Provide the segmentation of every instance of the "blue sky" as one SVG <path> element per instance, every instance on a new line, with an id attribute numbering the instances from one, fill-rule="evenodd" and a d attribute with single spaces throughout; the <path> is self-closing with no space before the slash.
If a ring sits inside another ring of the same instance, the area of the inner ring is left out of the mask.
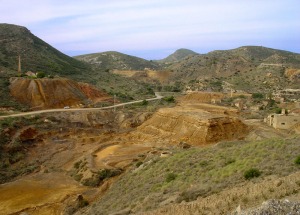
<path id="1" fill-rule="evenodd" d="M 0 0 L 0 22 L 21 25 L 26 27 L 34 34 L 64 53 L 72 56 L 82 54 L 93 53 L 113 50 L 149 59 L 160 59 L 165 57 L 180 48 L 188 48 L 200 53 L 205 53 L 215 50 L 231 49 L 246 45 L 258 45 L 300 53 L 300 0 L 294 0 L 190 0 L 79 0 Z"/>

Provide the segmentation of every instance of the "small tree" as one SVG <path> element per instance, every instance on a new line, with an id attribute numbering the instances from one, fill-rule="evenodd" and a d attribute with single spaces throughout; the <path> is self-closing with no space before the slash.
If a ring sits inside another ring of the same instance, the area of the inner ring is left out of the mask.
<path id="1" fill-rule="evenodd" d="M 168 173 L 166 177 L 166 182 L 168 183 L 176 179 L 177 175 L 174 173 Z"/>
<path id="2" fill-rule="evenodd" d="M 147 100 L 143 100 L 141 103 L 141 105 L 145 106 L 148 105 L 148 101 Z"/>
<path id="3" fill-rule="evenodd" d="M 299 156 L 295 159 L 294 163 L 295 161 L 295 164 L 300 165 L 300 156 Z"/>
<path id="4" fill-rule="evenodd" d="M 44 78 L 46 76 L 44 72 L 38 72 L 37 74 L 37 78 Z"/>
<path id="5" fill-rule="evenodd" d="M 258 177 L 262 174 L 261 173 L 258 169 L 254 168 L 252 168 L 248 170 L 244 173 L 244 178 L 248 180 L 252 179 L 253 178 Z"/>
<path id="6" fill-rule="evenodd" d="M 261 93 L 253 93 L 252 96 L 253 99 L 263 99 L 264 97 L 265 96 Z"/>
<path id="7" fill-rule="evenodd" d="M 175 102 L 175 100 L 174 96 L 168 96 L 170 97 L 165 97 L 164 99 L 166 102 L 173 103 Z"/>

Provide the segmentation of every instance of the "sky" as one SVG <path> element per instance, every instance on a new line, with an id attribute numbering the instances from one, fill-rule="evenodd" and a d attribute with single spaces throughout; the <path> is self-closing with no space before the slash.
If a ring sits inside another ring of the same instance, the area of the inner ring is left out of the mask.
<path id="1" fill-rule="evenodd" d="M 27 27 L 32 33 L 62 52 L 70 56 L 108 51 L 116 51 L 148 59 L 162 59 L 180 48 L 187 48 L 202 54 L 210 51 L 231 49 L 247 45 L 263 46 L 300 53 L 300 0 L 294 0 L 157 0 L 0 0 L 0 23 L 6 23 L 19 25 Z"/>

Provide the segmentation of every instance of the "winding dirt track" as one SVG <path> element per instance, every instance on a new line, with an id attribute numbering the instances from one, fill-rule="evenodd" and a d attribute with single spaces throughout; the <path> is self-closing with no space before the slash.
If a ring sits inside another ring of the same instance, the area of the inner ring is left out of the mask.
<path id="1" fill-rule="evenodd" d="M 102 110 L 111 109 L 128 105 L 142 102 L 143 100 L 138 100 L 136 101 L 128 102 L 110 106 L 98 108 L 79 108 L 63 109 L 65 108 L 57 109 L 51 109 L 36 111 L 27 112 L 15 114 L 0 116 L 0 119 L 12 117 L 19 117 L 31 115 L 36 115 L 44 113 L 59 112 L 68 112 L 87 111 L 95 111 Z M 147 101 L 150 101 L 159 100 L 163 98 L 158 92 L 155 92 L 155 98 L 148 99 L 144 99 Z"/>

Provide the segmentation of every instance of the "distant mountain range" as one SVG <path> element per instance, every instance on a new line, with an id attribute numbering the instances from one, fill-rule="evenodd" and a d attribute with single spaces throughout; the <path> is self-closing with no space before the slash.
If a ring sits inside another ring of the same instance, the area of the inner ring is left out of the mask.
<path id="1" fill-rule="evenodd" d="M 173 76 L 170 78 L 174 81 L 179 80 L 185 80 L 186 83 L 197 83 L 199 89 L 203 89 L 201 85 L 207 85 L 208 82 L 210 86 L 219 85 L 226 83 L 235 89 L 250 91 L 269 91 L 273 89 L 286 88 L 286 87 L 299 88 L 300 86 L 299 72 L 300 66 L 300 55 L 295 53 L 257 46 L 245 46 L 236 49 L 221 51 L 213 51 L 205 54 L 189 56 L 179 61 L 168 65 L 168 69 L 173 70 Z M 292 70 L 295 72 L 290 72 Z"/>
<path id="2" fill-rule="evenodd" d="M 213 51 L 206 54 L 199 54 L 193 51 L 186 49 L 179 49 L 169 56 L 161 60 L 151 61 L 113 51 L 83 55 L 77 56 L 73 58 L 62 53 L 37 37 L 24 27 L 15 25 L 5 24 L 0 24 L 0 76 L 2 77 L 0 81 L 0 97 L 8 94 L 8 78 L 13 75 L 17 75 L 18 63 L 18 56 L 21 56 L 22 67 L 22 71 L 44 72 L 49 75 L 56 75 L 73 79 L 77 81 L 87 82 L 111 94 L 116 94 L 120 97 L 126 99 L 137 97 L 141 97 L 146 94 L 152 93 L 154 88 L 161 89 L 161 84 L 159 80 L 152 80 L 152 77 L 158 77 L 152 73 L 164 71 L 167 76 L 164 76 L 164 86 L 176 86 L 176 90 L 188 88 L 193 90 L 213 90 L 220 91 L 232 88 L 238 90 L 242 90 L 250 92 L 263 91 L 270 91 L 287 87 L 294 88 L 300 88 L 300 54 L 258 46 L 246 46 L 231 50 L 217 51 Z M 142 73 L 127 77 L 120 76 L 121 73 L 113 73 L 114 70 L 123 71 L 141 71 Z M 143 72 L 151 70 L 151 74 Z M 166 90 L 174 88 L 165 88 Z"/>

